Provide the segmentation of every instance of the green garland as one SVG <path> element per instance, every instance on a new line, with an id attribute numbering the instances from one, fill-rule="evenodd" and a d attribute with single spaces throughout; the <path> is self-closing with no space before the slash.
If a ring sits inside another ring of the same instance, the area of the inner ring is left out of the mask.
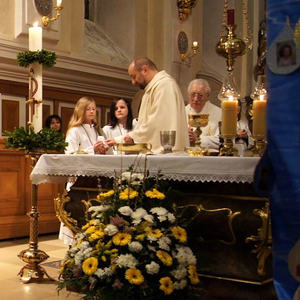
<path id="1" fill-rule="evenodd" d="M 34 131 L 32 127 L 27 128 L 22 127 L 18 128 L 15 128 L 12 132 L 8 131 L 4 131 L 4 135 L 8 137 L 6 141 L 6 148 L 22 149 L 29 152 L 40 151 L 48 152 L 55 151 L 63 153 L 67 145 L 63 133 L 55 131 L 49 128 L 44 128 L 36 133 Z"/>
<path id="2" fill-rule="evenodd" d="M 43 50 L 32 51 L 28 51 L 20 52 L 17 57 L 18 62 L 19 66 L 23 67 L 27 67 L 32 64 L 37 62 L 37 63 L 41 64 L 46 67 L 52 67 L 55 65 L 56 61 L 56 53 L 54 52 L 42 49 Z"/>

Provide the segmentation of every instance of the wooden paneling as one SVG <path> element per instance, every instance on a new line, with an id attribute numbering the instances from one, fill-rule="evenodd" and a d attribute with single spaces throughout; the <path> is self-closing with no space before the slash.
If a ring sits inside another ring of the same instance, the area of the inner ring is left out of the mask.
<path id="1" fill-rule="evenodd" d="M 65 133 L 66 133 L 68 126 L 68 124 L 70 120 L 74 110 L 74 108 L 68 107 L 63 107 L 62 105 L 61 110 L 62 126 L 62 132 Z"/>
<path id="2" fill-rule="evenodd" d="M 44 103 L 42 108 L 43 110 L 43 119 L 42 123 L 44 127 L 44 125 L 46 120 L 50 114 L 50 107 L 51 109 L 50 105 L 45 104 Z"/>
<path id="3" fill-rule="evenodd" d="M 8 100 L 3 99 L 2 102 L 2 131 L 8 130 L 11 131 L 16 127 L 19 127 L 19 117 L 20 119 L 19 112 L 19 107 L 20 103 L 18 101 Z"/>
<path id="4" fill-rule="evenodd" d="M 31 208 L 31 183 L 29 176 L 31 172 L 30 159 L 26 157 L 23 151 L 8 150 L 2 149 L 0 152 L 0 182 L 1 186 L 0 201 L 0 239 L 12 238 L 26 236 L 29 234 L 29 218 L 27 215 Z M 53 200 L 57 195 L 63 191 L 63 185 L 47 184 L 39 185 L 38 192 L 38 209 L 40 213 L 39 224 L 39 233 L 45 233 L 58 232 L 59 226 L 59 222 L 55 215 Z"/>

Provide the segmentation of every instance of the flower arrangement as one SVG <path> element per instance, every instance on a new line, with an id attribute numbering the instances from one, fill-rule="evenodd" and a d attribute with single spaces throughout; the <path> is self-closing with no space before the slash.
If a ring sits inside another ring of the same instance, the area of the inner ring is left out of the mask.
<path id="1" fill-rule="evenodd" d="M 87 300 L 102 299 L 144 299 L 148 300 L 157 299 L 194 299 L 199 299 L 199 280 L 196 268 L 196 258 L 187 244 L 188 239 L 186 229 L 180 225 L 171 202 L 167 197 L 168 191 L 162 192 L 164 188 L 159 179 L 159 174 L 155 177 L 151 177 L 147 174 L 134 173 L 132 170 L 121 174 L 120 178 L 115 178 L 114 188 L 106 192 L 99 193 L 97 197 L 102 203 L 98 206 L 91 206 L 88 211 L 89 217 L 88 222 L 82 227 L 82 231 L 78 233 L 72 246 L 67 252 L 61 267 L 59 289 L 66 288 L 70 290 L 79 291 L 84 294 L 83 299 Z"/>

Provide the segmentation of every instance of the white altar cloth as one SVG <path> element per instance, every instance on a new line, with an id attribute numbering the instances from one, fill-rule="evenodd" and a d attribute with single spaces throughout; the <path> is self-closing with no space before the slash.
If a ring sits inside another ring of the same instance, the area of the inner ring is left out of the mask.
<path id="1" fill-rule="evenodd" d="M 133 164 L 136 166 L 136 171 L 144 172 L 145 164 L 151 175 L 156 175 L 160 169 L 164 179 L 183 181 L 204 182 L 226 182 L 249 183 L 253 182 L 253 176 L 255 168 L 260 158 L 256 157 L 191 157 L 185 154 L 149 155 L 89 155 L 85 154 L 79 155 L 49 154 L 44 154 L 39 159 L 30 176 L 33 184 L 50 183 L 63 183 L 67 181 L 68 177 L 85 176 L 97 176 L 114 177 L 116 172 L 126 171 L 129 166 Z"/>

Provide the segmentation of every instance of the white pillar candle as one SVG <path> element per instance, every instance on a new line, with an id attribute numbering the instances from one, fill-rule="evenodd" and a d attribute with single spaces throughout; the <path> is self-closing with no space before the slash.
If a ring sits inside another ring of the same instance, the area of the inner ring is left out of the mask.
<path id="1" fill-rule="evenodd" d="M 32 51 L 42 50 L 42 28 L 38 26 L 37 22 L 36 22 L 33 27 L 29 27 L 29 50 Z M 41 100 L 43 99 L 42 90 L 42 65 L 38 63 L 35 63 L 30 66 L 33 70 L 34 74 L 34 78 L 36 79 L 38 84 L 38 88 L 36 93 L 33 97 L 37 100 Z M 33 114 L 32 125 L 33 127 L 35 132 L 41 131 L 42 127 L 42 103 L 38 103 L 40 104 L 35 104 L 34 115 Z M 29 115 L 31 115 L 31 106 L 29 109 Z"/>
<path id="2" fill-rule="evenodd" d="M 57 0 L 57 6 L 60 7 L 62 3 L 62 0 Z"/>

